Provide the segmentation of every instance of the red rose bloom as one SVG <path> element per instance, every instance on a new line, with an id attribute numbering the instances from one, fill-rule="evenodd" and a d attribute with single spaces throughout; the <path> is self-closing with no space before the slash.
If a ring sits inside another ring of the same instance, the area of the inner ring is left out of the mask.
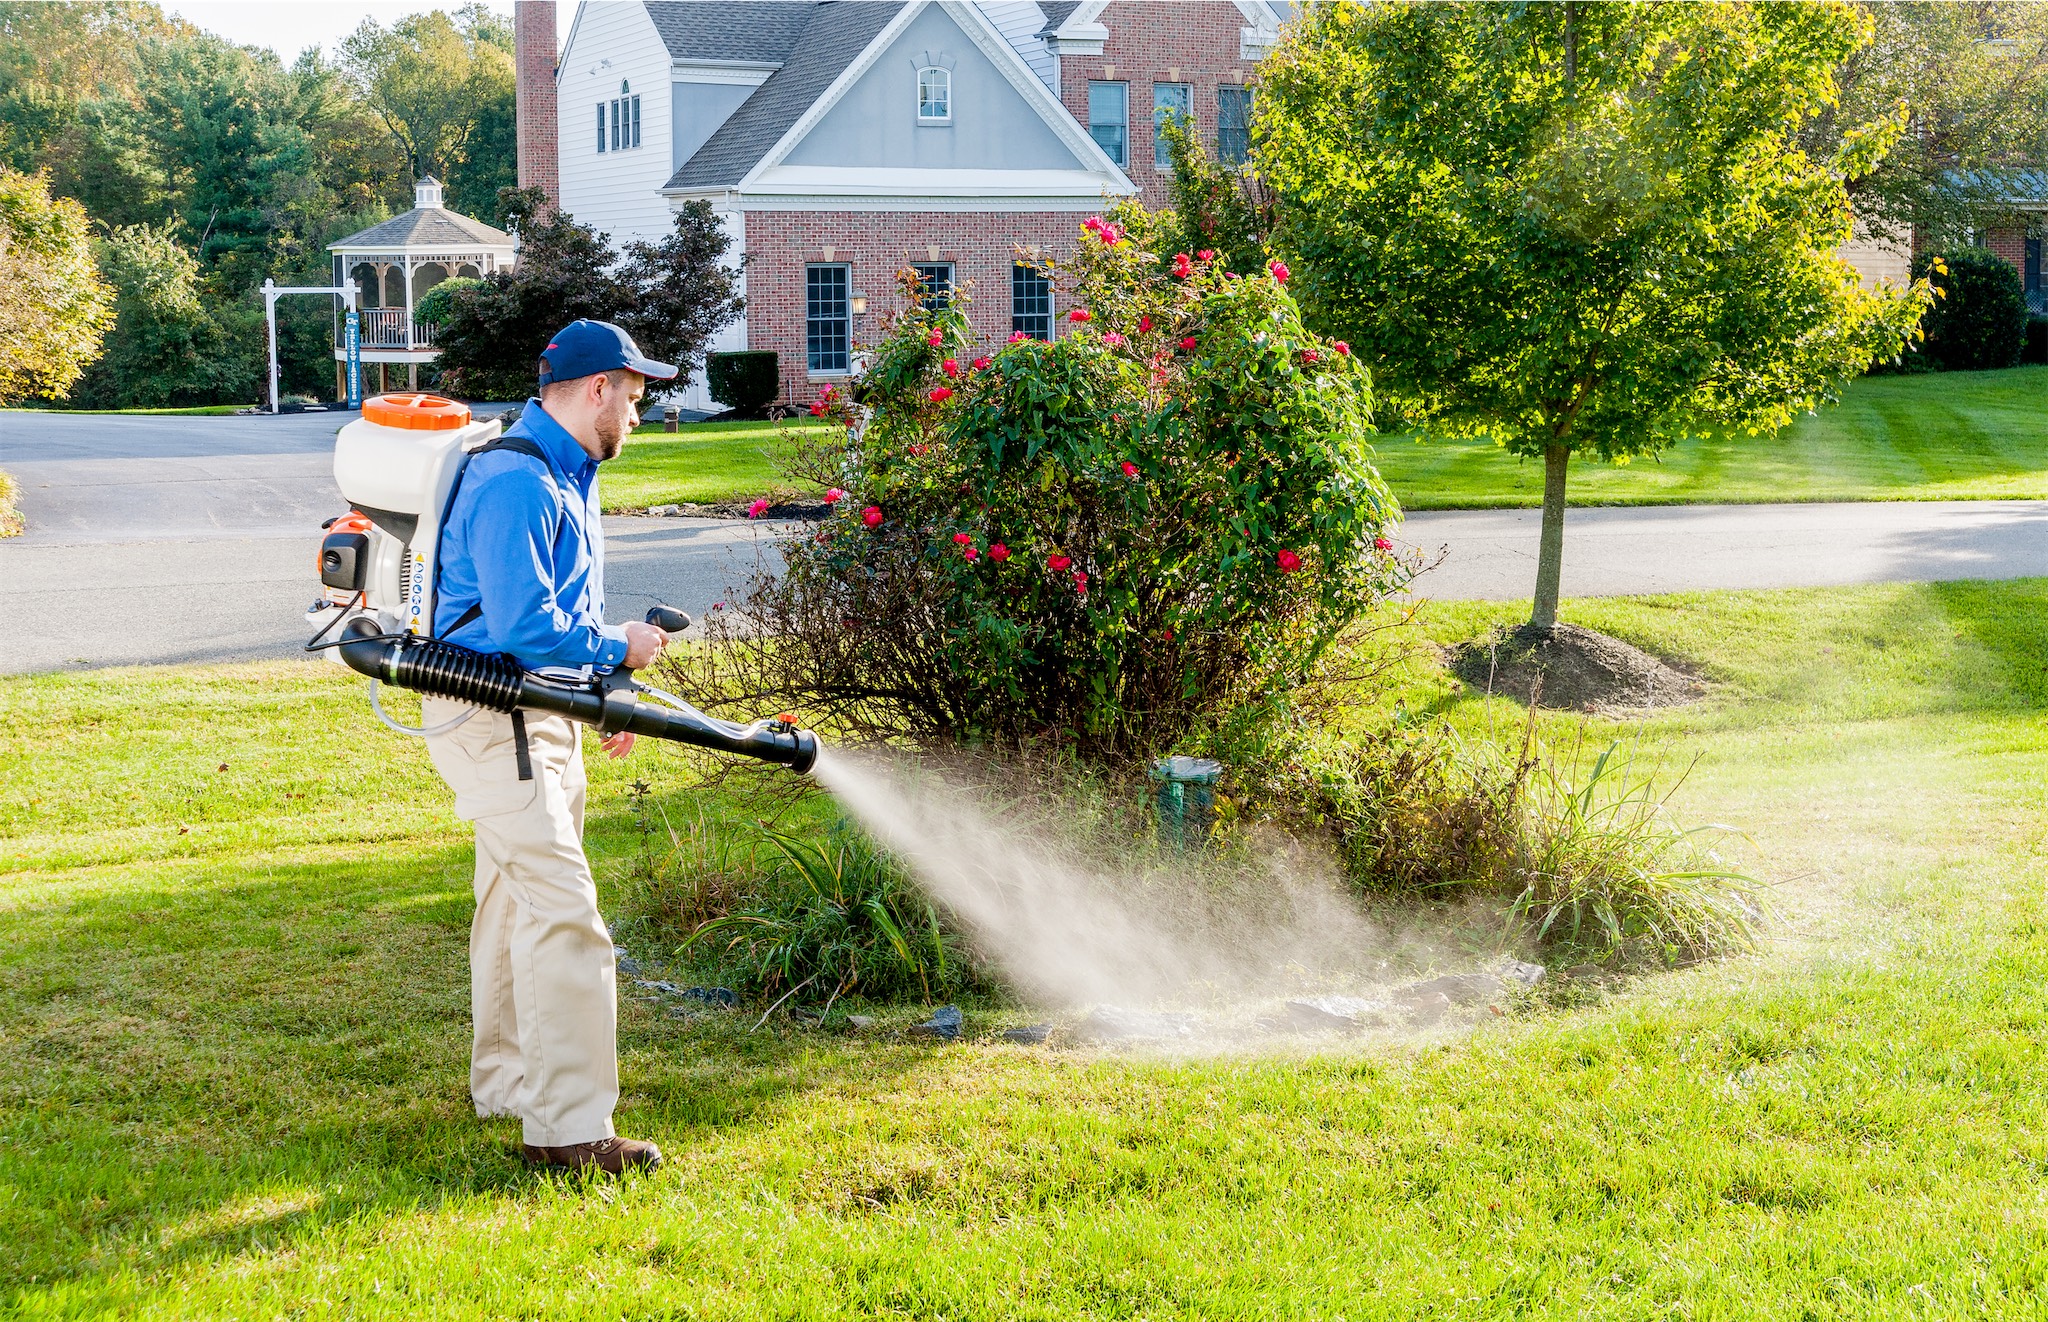
<path id="1" fill-rule="evenodd" d="M 974 369 L 979 370 L 985 369 L 991 365 L 992 359 L 986 356 L 983 356 L 975 358 L 971 364 Z"/>
<path id="2" fill-rule="evenodd" d="M 1066 570 L 1072 563 L 1070 557 L 1056 553 L 1048 556 L 1047 561 L 1048 568 L 1056 572 Z"/>
<path id="3" fill-rule="evenodd" d="M 865 508 L 862 516 L 865 526 L 872 528 L 880 524 L 883 520 L 883 515 L 878 506 L 871 505 Z"/>
<path id="4" fill-rule="evenodd" d="M 1269 269 L 1276 282 L 1283 284 L 1287 282 L 1290 274 L 1289 269 L 1284 262 L 1276 261 L 1269 264 Z"/>
<path id="5" fill-rule="evenodd" d="M 943 402 L 952 397 L 954 392 L 951 388 L 942 386 L 929 391 L 929 399 L 933 402 Z"/>
<path id="6" fill-rule="evenodd" d="M 1375 538 L 1373 545 L 1376 550 L 1384 552 L 1393 550 L 1393 543 L 1389 540 L 1385 538 Z"/>
<path id="7" fill-rule="evenodd" d="M 747 517 L 751 519 L 758 518 L 765 514 L 769 507 L 769 502 L 764 498 L 758 498 L 747 507 Z"/>
<path id="8" fill-rule="evenodd" d="M 1302 357 L 1304 362 L 1308 364 L 1313 364 L 1319 361 L 1320 354 L 1315 350 L 1309 349 L 1303 351 Z"/>
<path id="9" fill-rule="evenodd" d="M 835 504 L 848 494 L 842 489 L 834 487 L 829 489 L 824 495 L 823 502 L 829 505 Z"/>
<path id="10" fill-rule="evenodd" d="M 1089 577 L 1084 571 L 1075 571 L 1072 577 L 1077 593 L 1084 596 L 1086 595 Z"/>
<path id="11" fill-rule="evenodd" d="M 990 545 L 988 553 L 991 560 L 1001 562 L 1007 559 L 1011 553 L 1005 544 L 998 542 Z"/>
<path id="12" fill-rule="evenodd" d="M 979 553 L 975 547 L 971 545 L 967 545 L 962 548 L 963 557 L 967 560 L 972 561 L 978 558 Z"/>
<path id="13" fill-rule="evenodd" d="M 1137 325 L 1137 331 L 1142 334 L 1148 332 L 1152 326 L 1152 320 L 1148 314 L 1141 316 Z"/>
<path id="14" fill-rule="evenodd" d="M 1092 320 L 1092 314 L 1085 309 L 1076 308 L 1070 311 L 1068 318 L 1072 323 L 1084 323 Z"/>
<path id="15" fill-rule="evenodd" d="M 1340 355 L 1348 355 L 1350 350 L 1347 342 L 1342 341 L 1338 341 L 1333 344 L 1334 351 Z"/>
<path id="16" fill-rule="evenodd" d="M 959 366 L 956 358 L 948 357 L 941 362 L 941 370 L 949 378 L 957 377 L 959 372 Z"/>
<path id="17" fill-rule="evenodd" d="M 938 347 L 943 341 L 943 335 L 941 331 L 934 329 L 928 333 L 927 340 L 928 345 L 932 347 Z"/>
<path id="18" fill-rule="evenodd" d="M 1182 339 L 1181 344 L 1181 348 L 1186 351 L 1193 351 L 1197 346 L 1197 339 L 1193 336 L 1189 336 Z"/>
<path id="19" fill-rule="evenodd" d="M 1138 476 L 1138 468 L 1133 462 L 1126 460 L 1121 465 L 1121 470 L 1126 478 L 1134 478 Z"/>
<path id="20" fill-rule="evenodd" d="M 971 535 L 964 532 L 954 534 L 952 540 L 957 544 L 965 544 L 969 543 L 973 540 Z"/>
<path id="21" fill-rule="evenodd" d="M 1012 333 L 1007 342 L 1013 344 L 1023 341 L 1030 337 L 1024 332 L 1020 330 Z"/>
<path id="22" fill-rule="evenodd" d="M 1277 563 L 1283 572 L 1292 573 L 1298 570 L 1302 563 L 1300 556 L 1291 550 L 1283 549 L 1277 553 Z"/>

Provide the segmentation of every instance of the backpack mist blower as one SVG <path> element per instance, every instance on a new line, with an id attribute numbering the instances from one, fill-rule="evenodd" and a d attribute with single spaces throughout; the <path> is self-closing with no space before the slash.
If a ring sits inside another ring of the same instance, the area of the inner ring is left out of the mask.
<path id="1" fill-rule="evenodd" d="M 335 479 L 352 510 L 326 524 L 319 560 L 322 591 L 306 618 L 317 631 L 306 649 L 323 650 L 372 681 L 372 705 L 381 721 L 402 733 L 429 737 L 467 720 L 474 710 L 436 727 L 404 727 L 384 713 L 376 691 L 380 682 L 500 712 L 530 710 L 560 715 L 607 733 L 629 732 L 782 764 L 801 774 L 813 767 L 820 749 L 816 734 L 781 719 L 742 725 L 708 716 L 673 695 L 640 683 L 623 667 L 606 676 L 571 678 L 527 670 L 509 656 L 486 654 L 433 637 L 440 533 L 468 461 L 484 449 L 512 449 L 546 461 L 532 441 L 502 436 L 498 421 L 472 422 L 468 406 L 429 394 L 395 394 L 365 400 L 361 418 L 340 429 L 335 450 Z M 689 617 L 668 607 L 655 607 L 646 621 L 672 633 L 688 627 Z"/>

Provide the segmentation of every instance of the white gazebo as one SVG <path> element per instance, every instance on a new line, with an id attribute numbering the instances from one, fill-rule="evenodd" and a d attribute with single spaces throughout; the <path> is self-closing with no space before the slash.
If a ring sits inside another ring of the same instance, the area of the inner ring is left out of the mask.
<path id="1" fill-rule="evenodd" d="M 360 360 L 378 365 L 379 390 L 389 389 L 388 366 L 399 362 L 407 366 L 407 387 L 416 389 L 418 365 L 436 358 L 433 328 L 414 321 L 413 310 L 428 290 L 451 276 L 479 277 L 513 266 L 515 242 L 511 234 L 442 207 L 442 185 L 431 176 L 417 180 L 415 209 L 331 244 L 335 285 L 354 283 L 360 292 Z M 338 378 L 347 355 L 341 326 L 337 320 L 334 352 Z"/>

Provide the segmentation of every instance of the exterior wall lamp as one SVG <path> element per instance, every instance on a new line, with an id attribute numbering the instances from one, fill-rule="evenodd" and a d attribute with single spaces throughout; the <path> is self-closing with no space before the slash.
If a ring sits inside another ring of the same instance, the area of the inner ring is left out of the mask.
<path id="1" fill-rule="evenodd" d="M 867 296 L 863 293 L 855 292 L 850 295 L 849 305 L 851 314 L 857 317 L 864 316 L 867 311 Z"/>

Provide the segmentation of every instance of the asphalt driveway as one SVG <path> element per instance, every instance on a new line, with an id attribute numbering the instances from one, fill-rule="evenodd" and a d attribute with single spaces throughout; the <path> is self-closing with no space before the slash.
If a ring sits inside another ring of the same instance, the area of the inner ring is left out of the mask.
<path id="1" fill-rule="evenodd" d="M 321 522 L 344 508 L 331 476 L 332 434 L 353 415 L 333 413 L 266 417 L 139 417 L 0 412 L 0 466 L 20 480 L 28 533 L 0 543 L 0 673 L 72 666 L 231 660 L 295 654 L 304 637 L 302 614 L 315 592 L 314 558 Z M 1582 509 L 1569 514 L 1563 590 L 1569 596 L 2048 575 L 2048 501 Z M 776 529 L 740 521 L 606 518 L 608 603 L 613 619 L 635 618 L 659 601 L 700 615 L 772 549 Z M 1519 510 L 1416 514 L 1407 521 L 1401 539 L 1443 560 L 1416 584 L 1418 594 L 1447 599 L 1520 599 L 1533 590 L 1538 513 Z"/>

